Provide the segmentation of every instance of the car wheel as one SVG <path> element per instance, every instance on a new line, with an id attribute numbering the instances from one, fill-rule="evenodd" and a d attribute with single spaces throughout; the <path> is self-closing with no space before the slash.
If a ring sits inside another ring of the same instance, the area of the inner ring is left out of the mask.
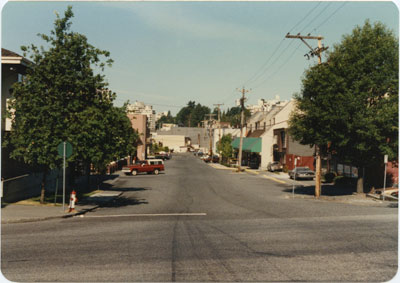
<path id="1" fill-rule="evenodd" d="M 159 170 L 157 169 L 155 169 L 154 172 L 155 175 L 158 175 L 159 174 Z"/>
<path id="2" fill-rule="evenodd" d="M 134 170 L 130 173 L 134 176 L 138 175 L 137 174 L 137 172 L 138 171 Z"/>

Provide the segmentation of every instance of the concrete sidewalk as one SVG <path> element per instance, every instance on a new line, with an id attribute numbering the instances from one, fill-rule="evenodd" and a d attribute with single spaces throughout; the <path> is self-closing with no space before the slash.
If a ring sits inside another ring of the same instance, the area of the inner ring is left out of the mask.
<path id="1" fill-rule="evenodd" d="M 75 211 L 70 213 L 68 211 L 68 204 L 65 205 L 65 211 L 63 211 L 62 205 L 58 204 L 59 205 L 49 204 L 41 205 L 26 201 L 22 201 L 17 203 L 7 205 L 1 208 L 1 224 L 14 223 L 18 223 L 39 221 L 57 218 L 66 218 L 86 213 L 99 207 L 103 204 L 111 201 L 123 193 L 119 191 L 98 191 L 98 192 L 82 200 L 79 200 L 75 207 Z"/>

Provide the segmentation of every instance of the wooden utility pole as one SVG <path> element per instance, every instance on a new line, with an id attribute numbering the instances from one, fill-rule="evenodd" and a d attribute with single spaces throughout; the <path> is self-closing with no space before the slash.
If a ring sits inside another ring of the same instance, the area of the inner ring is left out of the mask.
<path id="1" fill-rule="evenodd" d="M 243 86 L 242 90 L 237 89 L 239 90 L 237 91 L 241 91 L 242 95 L 241 99 L 240 100 L 241 110 L 241 114 L 240 133 L 240 142 L 239 147 L 238 166 L 238 172 L 241 172 L 242 153 L 243 141 L 243 134 L 244 118 L 244 114 L 245 106 L 244 108 L 245 97 L 245 93 L 249 92 L 252 89 L 248 90 L 246 90 Z"/>
<path id="2" fill-rule="evenodd" d="M 218 117 L 219 133 L 219 145 L 221 141 L 221 119 L 220 110 L 220 106 L 225 105 L 223 104 L 215 104 L 213 105 L 218 107 Z M 219 153 L 219 163 L 221 163 L 222 159 L 221 151 L 217 152 Z"/>
<path id="3" fill-rule="evenodd" d="M 290 35 L 289 32 L 286 36 L 286 38 L 297 38 L 299 39 L 308 46 L 311 50 L 309 53 L 305 54 L 305 55 L 309 60 L 311 55 L 311 57 L 317 56 L 318 58 L 318 64 L 322 64 L 322 58 L 321 54 L 328 49 L 328 47 L 324 47 L 321 42 L 323 38 L 322 36 L 309 36 L 311 35 L 304 36 L 299 35 L 301 34 L 294 35 Z M 315 190 L 315 197 L 319 197 L 321 192 L 321 158 L 320 147 L 319 145 L 315 145 L 316 163 L 316 167 Z M 303 39 L 317 39 L 318 41 L 318 47 L 314 49 Z"/>
<path id="4" fill-rule="evenodd" d="M 217 114 L 206 114 L 206 116 L 209 116 L 209 121 L 208 119 L 209 125 L 209 134 L 210 144 L 209 155 L 212 156 L 212 117 L 216 115 Z"/>

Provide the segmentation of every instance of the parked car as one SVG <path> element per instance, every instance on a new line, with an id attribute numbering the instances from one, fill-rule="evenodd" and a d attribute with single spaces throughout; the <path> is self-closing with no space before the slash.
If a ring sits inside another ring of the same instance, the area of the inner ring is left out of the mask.
<path id="1" fill-rule="evenodd" d="M 213 163 L 218 163 L 219 161 L 219 156 L 217 155 L 213 155 L 212 160 Z"/>
<path id="2" fill-rule="evenodd" d="M 139 161 L 134 164 L 131 165 L 127 165 L 122 167 L 122 172 L 126 174 L 127 175 L 136 175 L 139 173 L 148 173 L 148 174 L 152 173 L 156 175 L 158 175 L 160 171 L 164 171 L 165 170 L 164 165 L 164 161 L 161 159 L 149 159 L 147 160 Z"/>
<path id="3" fill-rule="evenodd" d="M 281 171 L 283 170 L 283 166 L 279 161 L 276 161 L 268 163 L 267 168 L 267 170 L 271 172 L 277 171 Z"/>
<path id="4" fill-rule="evenodd" d="M 295 169 L 288 172 L 290 178 L 293 179 L 293 178 L 298 179 L 308 179 L 312 180 L 315 176 L 315 172 L 311 170 L 307 167 L 296 167 Z"/>

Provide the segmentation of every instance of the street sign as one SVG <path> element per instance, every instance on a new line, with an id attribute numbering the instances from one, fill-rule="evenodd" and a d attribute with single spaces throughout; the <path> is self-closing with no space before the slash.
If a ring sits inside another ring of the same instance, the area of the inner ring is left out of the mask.
<path id="1" fill-rule="evenodd" d="M 388 162 L 388 155 L 384 155 L 384 163 L 387 164 Z"/>
<path id="2" fill-rule="evenodd" d="M 73 148 L 71 144 L 67 141 L 65 143 L 65 150 L 66 150 L 65 154 L 66 158 L 68 158 L 72 155 L 73 151 Z M 57 147 L 57 149 L 59 156 L 63 157 L 64 155 L 64 142 L 61 142 Z"/>

